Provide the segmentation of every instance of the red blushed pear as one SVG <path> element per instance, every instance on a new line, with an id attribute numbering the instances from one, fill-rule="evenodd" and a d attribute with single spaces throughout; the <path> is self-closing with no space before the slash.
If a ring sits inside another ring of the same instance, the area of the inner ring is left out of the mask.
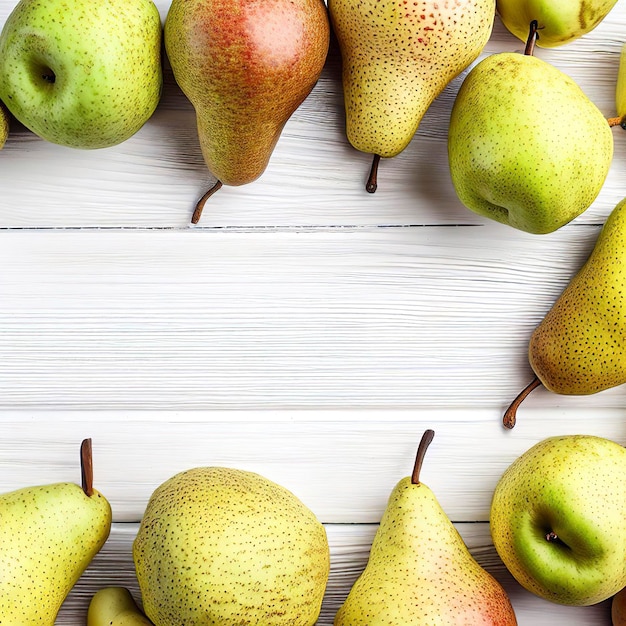
<path id="1" fill-rule="evenodd" d="M 372 545 L 367 566 L 352 588 L 345 602 L 336 615 L 334 626 L 368 626 L 372 624 L 403 626 L 410 624 L 445 624 L 451 626 L 516 626 L 516 618 L 507 594 L 498 582 L 474 560 L 457 531 L 439 504 L 432 491 L 420 480 L 419 475 L 426 450 L 433 438 L 434 432 L 427 429 L 420 443 L 412 476 L 402 479 L 392 492 Z"/>
<path id="2" fill-rule="evenodd" d="M 191 223 L 198 223 L 205 201 L 223 185 L 243 185 L 254 181 L 264 172 L 284 126 L 293 113 L 309 94 L 321 74 L 329 48 L 330 28 L 326 9 L 322 0 L 172 0 L 165 23 L 164 32 L 165 46 L 177 83 L 195 108 L 200 145 L 207 167 L 217 179 L 216 184 L 198 202 Z"/>

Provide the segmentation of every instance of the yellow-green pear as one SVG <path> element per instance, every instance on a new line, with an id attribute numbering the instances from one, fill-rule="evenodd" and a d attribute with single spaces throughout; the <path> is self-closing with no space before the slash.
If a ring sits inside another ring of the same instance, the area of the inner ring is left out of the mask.
<path id="1" fill-rule="evenodd" d="M 376 190 L 376 171 L 380 157 L 393 157 L 403 151 L 414 136 L 423 117 L 433 101 L 451 81 L 476 59 L 489 39 L 495 15 L 495 0 L 474 0 L 402 2 L 386 0 L 328 0 L 328 7 L 341 52 L 347 139 L 355 149 L 375 155 L 372 170 L 366 188 L 370 193 Z"/>
<path id="2" fill-rule="evenodd" d="M 87 626 L 152 626 L 152 624 L 139 609 L 130 591 L 124 587 L 105 587 L 96 592 L 90 602 L 87 615 Z"/>
<path id="3" fill-rule="evenodd" d="M 515 626 L 517 621 L 507 594 L 498 582 L 475 561 L 459 534 L 441 507 L 432 491 L 418 479 L 425 452 L 434 435 L 433 431 L 427 430 L 421 440 L 412 476 L 402 479 L 392 492 L 373 542 L 366 567 L 353 586 L 334 619 L 334 626 L 406 626 L 412 624 L 440 626 Z"/>
<path id="4" fill-rule="evenodd" d="M 599 603 L 611 597 L 626 585 L 626 481 L 626 448 L 613 440 L 589 435 L 561 435 L 547 438 L 535 444 L 514 461 L 503 474 L 494 491 L 490 512 L 490 528 L 494 546 L 505 565 L 518 582 L 529 591 L 545 599 L 559 604 L 585 606 Z"/>
<path id="5" fill-rule="evenodd" d="M 529 24 L 532 20 L 537 20 L 540 31 L 537 45 L 548 48 L 557 47 L 570 42 L 590 32 L 603 20 L 613 7 L 617 0 L 497 0 L 497 11 L 503 23 L 509 31 L 523 41 L 527 38 Z"/>
<path id="6" fill-rule="evenodd" d="M 86 439 L 81 447 L 83 477 L 82 484 L 60 483 L 23 488 L 0 496 L 0 623 L 12 626 L 53 626 L 61 605 L 78 579 L 108 538 L 111 525 L 111 508 L 105 497 L 92 487 L 91 458 L 91 440 Z"/>
<path id="7" fill-rule="evenodd" d="M 0 149 L 3 148 L 9 133 L 9 115 L 8 111 L 1 101 L 0 104 Z"/>
<path id="8" fill-rule="evenodd" d="M 488 56 L 472 69 L 459 89 L 451 115 L 448 137 L 449 168 L 453 184 L 459 198 L 465 206 L 480 215 L 533 234 L 551 233 L 569 222 L 586 210 L 597 197 L 607 177 L 613 156 L 613 134 L 605 116 L 569 76 L 550 64 L 531 55 L 536 23 L 528 39 L 527 54 L 502 52 Z"/>
<path id="9" fill-rule="evenodd" d="M 616 87 L 616 92 L 615 96 L 617 116 L 616 122 L 626 129 L 626 44 L 624 44 L 621 50 Z"/>
<path id="10" fill-rule="evenodd" d="M 319 615 L 329 573 L 329 549 L 325 529 L 312 512 L 292 493 L 283 487 L 255 473 L 222 467 L 199 467 L 177 474 L 156 488 L 149 501 L 133 546 L 133 555 L 145 613 L 156 626 L 183 624 L 187 626 L 204 626 L 208 624 L 274 626 L 313 626 Z"/>

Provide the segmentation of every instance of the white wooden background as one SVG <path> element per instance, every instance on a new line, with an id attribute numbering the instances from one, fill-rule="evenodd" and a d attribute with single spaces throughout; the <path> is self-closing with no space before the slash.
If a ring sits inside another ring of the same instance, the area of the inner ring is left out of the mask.
<path id="1" fill-rule="evenodd" d="M 83 436 L 93 438 L 96 485 L 112 503 L 115 522 L 110 539 L 67 600 L 56 622 L 63 626 L 84 624 L 87 601 L 100 586 L 123 583 L 137 593 L 130 547 L 148 497 L 160 482 L 182 469 L 200 465 L 226 465 L 259 472 L 293 490 L 326 523 L 332 551 L 332 573 L 319 625 L 327 626 L 366 561 L 370 542 L 393 485 L 410 471 L 417 443 L 425 428 L 437 431 L 422 473 L 478 559 L 508 588 L 521 626 L 610 624 L 609 603 L 587 608 L 559 607 L 530 595 L 508 576 L 490 543 L 487 514 L 493 488 L 504 469 L 533 443 L 556 433 L 589 433 L 626 443 L 626 387 L 589 397 L 568 399 L 539 389 L 524 404 L 513 432 L 501 427 L 502 411 L 532 376 L 525 356 L 529 335 L 591 250 L 603 220 L 626 193 L 626 133 L 615 128 L 615 159 L 603 192 L 587 212 L 555 234 L 535 237 L 482 219 L 461 206 L 450 183 L 445 149 L 448 119 L 461 76 L 435 101 L 406 152 L 381 164 L 378 193 L 369 196 L 363 188 L 371 158 L 353 150 L 345 140 L 338 49 L 333 42 L 325 70 L 314 91 L 288 123 L 264 176 L 252 185 L 223 189 L 209 201 L 199 227 L 188 227 L 194 202 L 212 180 L 201 159 L 193 110 L 177 88 L 168 69 L 162 103 L 139 134 L 116 148 L 87 152 L 47 144 L 16 124 L 0 158 L 0 493 L 32 484 L 78 479 L 78 445 Z M 594 33 L 564 47 L 535 53 L 573 76 L 608 118 L 614 114 L 614 91 L 621 45 L 626 39 L 626 0 L 621 0 Z M 484 55 L 524 47 L 497 22 Z M 4 23 L 16 0 L 0 0 L 0 23 Z M 163 20 L 170 3 L 157 1 Z"/>

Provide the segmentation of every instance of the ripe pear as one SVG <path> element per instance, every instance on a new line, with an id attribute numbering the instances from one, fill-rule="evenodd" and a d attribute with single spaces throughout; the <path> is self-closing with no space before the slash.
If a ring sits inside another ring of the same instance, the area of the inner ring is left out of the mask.
<path id="1" fill-rule="evenodd" d="M 622 125 L 622 127 L 626 129 L 626 42 L 622 47 L 620 57 L 616 87 L 615 100 L 616 104 L 617 118 L 616 123 Z"/>
<path id="2" fill-rule="evenodd" d="M 433 431 L 427 430 L 421 440 L 412 476 L 402 479 L 392 492 L 372 545 L 367 566 L 355 583 L 335 617 L 334 626 L 356 626 L 425 624 L 453 626 L 514 626 L 517 622 L 507 594 L 498 582 L 474 560 L 457 531 L 448 518 L 431 490 L 418 479 L 425 452 L 434 435 Z"/>
<path id="3" fill-rule="evenodd" d="M 606 118 L 571 78 L 550 64 L 529 54 L 503 52 L 491 55 L 475 66 L 467 76 L 458 92 L 451 115 L 448 137 L 449 164 L 452 181 L 459 198 L 466 207 L 479 214 L 529 233 L 542 234 L 553 232 L 572 220 L 588 208 L 597 197 L 608 174 L 613 154 L 613 135 Z"/>
<path id="4" fill-rule="evenodd" d="M 0 101 L 0 149 L 3 148 L 9 133 L 9 115 L 8 111 L 4 105 Z"/>
<path id="5" fill-rule="evenodd" d="M 0 495 L 0 614 L 0 623 L 15 626 L 53 626 L 61 605 L 80 576 L 108 538 L 111 525 L 111 508 L 105 497 L 92 487 L 91 458 L 91 440 L 85 440 L 81 448 L 83 472 L 82 486 L 71 483 L 59 483 L 24 488 Z"/>
<path id="6" fill-rule="evenodd" d="M 457 0 L 453 2 L 440 2 L 433 0 L 399 3 L 386 0 L 328 0 L 329 12 L 341 51 L 347 139 L 355 149 L 375 155 L 373 166 L 366 188 L 370 193 L 376 190 L 376 171 L 380 157 L 393 157 L 403 151 L 414 136 L 423 117 L 433 101 L 451 81 L 476 59 L 489 39 L 495 15 L 495 0 Z"/>
<path id="7" fill-rule="evenodd" d="M 139 609 L 128 589 L 123 587 L 105 587 L 96 592 L 90 602 L 87 615 L 87 626 L 152 626 L 152 624 Z"/>
<path id="8" fill-rule="evenodd" d="M 161 24 L 159 12 L 151 0 L 20 0 L 7 19 L 0 35 L 0 97 L 16 119 L 40 137 L 54 143 L 81 149 L 105 148 L 121 143 L 137 132 L 152 115 L 160 99 L 162 80 L 161 57 Z"/>
<path id="9" fill-rule="evenodd" d="M 494 491 L 490 514 L 490 527 L 494 546 L 507 568 L 523 587 L 542 598 L 560 604 L 585 606 L 599 603 L 611 597 L 626 585 L 626 483 L 623 479 L 626 469 L 626 449 L 616 442 L 601 437 L 586 435 L 552 436 L 536 444 L 515 460 L 503 474 Z"/>
<path id="10" fill-rule="evenodd" d="M 223 185 L 242 185 L 254 181 L 264 172 L 285 124 L 315 85 L 322 71 L 329 47 L 330 29 L 326 8 L 322 0 L 173 0 L 167 14 L 164 30 L 165 46 L 177 83 L 195 108 L 199 140 L 206 166 L 219 181 L 200 201 L 192 220 L 196 224 L 208 195 Z"/>
<path id="11" fill-rule="evenodd" d="M 221 467 L 206 467 L 192 469 L 175 475 L 156 489 L 149 501 L 133 546 L 133 554 L 145 613 L 156 626 L 223 624 L 246 624 L 264 626 L 312 626 L 318 619 L 329 573 L 329 549 L 325 529 L 312 512 L 291 492 L 255 473 Z"/>
<path id="12" fill-rule="evenodd" d="M 531 21 L 536 20 L 540 31 L 537 45 L 547 48 L 557 47 L 570 42 L 590 32 L 601 22 L 615 5 L 617 0 L 497 0 L 497 11 L 504 25 L 510 32 L 523 41 L 527 39 L 528 27 Z"/>

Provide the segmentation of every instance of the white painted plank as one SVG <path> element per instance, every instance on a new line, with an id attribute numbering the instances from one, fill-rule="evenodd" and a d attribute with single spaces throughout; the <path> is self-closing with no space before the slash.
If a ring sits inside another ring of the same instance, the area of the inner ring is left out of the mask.
<path id="1" fill-rule="evenodd" d="M 266 173 L 254 184 L 224 189 L 211 199 L 201 223 L 202 228 L 227 227 L 446 224 L 484 224 L 485 220 L 463 207 L 454 193 L 448 172 L 446 140 L 449 114 L 463 75 L 451 83 L 430 109 L 410 146 L 399 156 L 381 164 L 379 191 L 371 196 L 363 188 L 371 158 L 351 148 L 345 137 L 339 54 L 336 44 L 331 49 L 325 71 L 314 91 L 287 124 Z M 19 228 L 48 227 L 142 227 L 187 228 L 194 203 L 212 181 L 200 154 L 193 109 L 176 86 L 168 68 L 163 100 L 153 117 L 140 132 L 120 146 L 89 152 L 51 145 L 16 127 L 0 156 L 0 227 Z M 614 94 L 619 55 L 626 31 L 626 0 L 620 0 L 603 23 L 585 37 L 556 50 L 538 50 L 536 54 L 572 75 L 607 117 L 614 115 Z M 626 159 L 626 134 L 615 128 L 616 155 L 607 182 L 595 204 L 575 223 L 601 222 L 625 193 L 621 181 Z M 496 20 L 493 35 L 481 58 L 495 52 L 521 49 L 522 45 Z M 14 5 L 13 0 L 0 0 L 0 25 Z M 169 2 L 157 2 L 164 19 Z"/>
<path id="2" fill-rule="evenodd" d="M 552 604 L 525 591 L 508 573 L 492 547 L 487 524 L 458 524 L 457 528 L 478 562 L 500 581 L 508 593 L 516 613 L 519 626 L 551 626 L 556 623 L 567 623 L 573 626 L 583 626 L 605 625 L 609 623 L 609 601 L 590 607 L 566 607 Z M 131 545 L 138 527 L 133 524 L 119 524 L 114 526 L 110 538 L 73 590 L 63 606 L 57 621 L 57 626 L 80 626 L 84 624 L 87 607 L 90 599 L 97 590 L 107 585 L 120 585 L 128 587 L 140 603 L 141 599 L 134 571 Z M 347 526 L 331 526 L 326 527 L 331 551 L 331 573 L 318 625 L 331 626 L 336 611 L 345 598 L 352 584 L 365 565 L 376 526 L 351 525 Z"/>
<path id="3" fill-rule="evenodd" d="M 626 408 L 615 409 L 535 408 L 525 410 L 516 429 L 507 432 L 501 425 L 499 411 L 480 408 L 460 410 L 270 411 L 161 412 L 91 411 L 60 412 L 16 411 L 0 413 L 0 493 L 31 485 L 64 481 L 79 482 L 78 447 L 83 437 L 93 438 L 95 485 L 111 503 L 115 521 L 139 522 L 151 493 L 162 482 L 177 472 L 199 466 L 223 466 L 254 471 L 286 487 L 304 501 L 324 523 L 378 523 L 392 489 L 401 478 L 410 474 L 419 440 L 428 427 L 437 432 L 422 471 L 422 480 L 432 488 L 449 516 L 456 522 L 488 521 L 492 493 L 502 473 L 516 458 L 535 443 L 551 435 L 581 433 L 602 436 L 626 445 Z"/>
<path id="4" fill-rule="evenodd" d="M 495 226 L 478 228 L 377 229 L 373 231 L 253 233 L 174 231 L 4 231 L 0 236 L 0 407 L 13 408 L 154 409 L 420 407 L 505 407 L 531 377 L 526 355 L 528 337 L 593 247 L 599 227 L 565 229 L 541 239 Z M 619 388 L 589 399 L 576 399 L 579 406 L 623 406 L 625 389 Z M 561 404 L 564 399 L 546 393 L 541 396 L 547 405 Z"/>

